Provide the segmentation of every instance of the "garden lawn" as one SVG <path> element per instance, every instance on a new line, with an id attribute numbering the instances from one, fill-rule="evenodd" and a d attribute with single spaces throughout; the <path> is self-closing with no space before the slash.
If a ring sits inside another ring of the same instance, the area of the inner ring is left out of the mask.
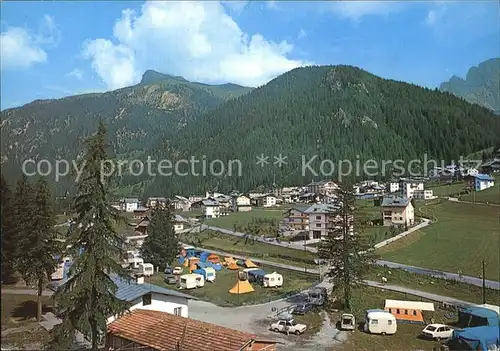
<path id="1" fill-rule="evenodd" d="M 438 342 L 419 339 L 418 336 L 425 325 L 408 324 L 398 323 L 396 334 L 390 336 L 374 335 L 362 332 L 362 324 L 364 319 L 364 315 L 367 309 L 384 308 L 385 303 L 385 299 L 425 301 L 417 297 L 396 292 L 387 291 L 376 288 L 366 287 L 358 288 L 353 291 L 353 313 L 358 324 L 358 329 L 348 335 L 347 341 L 331 350 L 348 351 L 352 350 L 361 351 L 383 351 L 396 350 L 401 351 L 424 350 L 432 351 L 434 347 L 440 347 Z M 434 313 L 424 313 L 425 322 L 430 324 L 430 318 L 434 318 L 436 323 L 449 323 L 454 321 L 445 318 L 443 311 L 437 309 Z M 337 322 L 340 318 L 340 313 L 332 313 L 331 318 L 332 322 Z"/>
<path id="2" fill-rule="evenodd" d="M 210 302 L 220 306 L 233 306 L 257 304 L 271 301 L 306 290 L 311 287 L 318 277 L 312 275 L 271 267 L 261 267 L 268 273 L 276 272 L 283 275 L 283 286 L 279 288 L 264 288 L 256 283 L 252 284 L 255 291 L 239 295 L 235 294 L 230 294 L 229 291 L 237 282 L 238 270 L 228 270 L 224 268 L 219 272 L 216 272 L 216 278 L 214 283 L 206 282 L 203 287 L 189 290 L 179 290 L 185 293 L 196 297 L 202 300 Z M 151 277 L 151 283 L 155 284 L 176 290 L 176 286 L 164 284 L 162 273 Z M 186 267 L 184 274 L 190 273 Z"/>
<path id="3" fill-rule="evenodd" d="M 425 228 L 376 251 L 385 260 L 422 267 L 452 272 L 456 272 L 460 269 L 464 275 L 479 277 L 481 273 L 481 260 L 485 260 L 486 279 L 498 280 L 500 273 L 500 259 L 498 253 L 498 248 L 500 244 L 500 238 L 498 234 L 498 207 L 444 201 L 438 204 L 428 206 L 437 220 Z"/>
<path id="4" fill-rule="evenodd" d="M 201 233 L 190 233 L 180 238 L 181 241 L 197 247 L 201 247 L 210 250 L 219 250 L 237 255 L 246 256 L 269 261 L 297 266 L 306 266 L 310 268 L 317 268 L 313 261 L 317 256 L 307 251 L 288 248 L 278 246 L 259 242 L 254 242 L 249 239 L 245 245 L 245 238 L 238 237 L 212 231 L 205 231 Z"/>

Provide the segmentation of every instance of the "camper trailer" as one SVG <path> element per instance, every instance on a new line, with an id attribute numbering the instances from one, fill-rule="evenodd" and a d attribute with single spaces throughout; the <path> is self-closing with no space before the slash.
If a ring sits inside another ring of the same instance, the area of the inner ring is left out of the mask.
<path id="1" fill-rule="evenodd" d="M 145 276 L 152 276 L 154 273 L 154 268 L 153 264 L 149 263 L 140 263 L 138 269 L 139 267 L 139 273 Z"/>
<path id="2" fill-rule="evenodd" d="M 396 317 L 390 312 L 379 309 L 372 310 L 367 310 L 366 312 L 364 324 L 364 331 L 368 333 L 376 334 L 389 335 L 395 334 L 397 330 L 397 326 Z"/>
<path id="3" fill-rule="evenodd" d="M 266 274 L 264 270 L 256 268 L 249 268 L 251 269 L 246 269 L 242 272 L 246 272 L 247 278 L 250 283 L 254 283 L 263 284 L 264 277 Z"/>
<path id="4" fill-rule="evenodd" d="M 204 279 L 203 275 L 199 274 L 188 274 L 180 276 L 180 288 L 183 289 L 191 289 L 201 287 L 205 286 L 204 285 Z"/>
<path id="5" fill-rule="evenodd" d="M 264 287 L 281 287 L 283 284 L 283 279 L 282 275 L 275 272 L 272 272 L 274 273 L 264 275 L 263 284 Z"/>
<path id="6" fill-rule="evenodd" d="M 204 268 L 200 268 L 192 271 L 193 274 L 199 274 L 203 276 L 205 281 L 211 282 L 215 281 L 216 273 L 215 274 L 215 269 L 211 267 L 206 267 Z"/>
<path id="7" fill-rule="evenodd" d="M 140 264 L 143 264 L 144 262 L 139 253 L 135 251 L 127 251 L 127 253 L 123 267 L 124 265 L 125 269 L 127 267 L 134 269 L 138 269 Z"/>
<path id="8" fill-rule="evenodd" d="M 65 278 L 65 275 L 66 271 L 71 263 L 71 259 L 68 257 L 64 257 L 63 259 L 59 261 L 58 265 L 55 271 L 51 276 L 51 280 L 61 280 Z"/>

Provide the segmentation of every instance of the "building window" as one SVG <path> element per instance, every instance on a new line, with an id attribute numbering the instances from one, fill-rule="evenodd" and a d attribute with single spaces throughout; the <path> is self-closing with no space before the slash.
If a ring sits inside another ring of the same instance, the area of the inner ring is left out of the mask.
<path id="1" fill-rule="evenodd" d="M 414 309 L 413 314 L 415 316 L 417 316 L 417 313 Z"/>
<path id="2" fill-rule="evenodd" d="M 398 314 L 400 314 L 400 310 L 398 308 L 396 311 L 396 314 L 400 315 Z"/>
<path id="3" fill-rule="evenodd" d="M 183 315 L 182 314 L 182 307 L 176 307 L 178 308 L 174 308 L 174 315 L 179 316 Z"/>
<path id="4" fill-rule="evenodd" d="M 321 216 L 316 216 L 316 220 L 321 220 Z"/>
<path id="5" fill-rule="evenodd" d="M 408 310 L 405 310 L 405 315 L 408 315 Z"/>
<path id="6" fill-rule="evenodd" d="M 150 294 L 146 294 L 145 296 L 144 294 L 142 298 L 143 306 L 150 305 L 151 305 L 152 301 L 152 295 Z"/>
<path id="7" fill-rule="evenodd" d="M 321 228 L 321 224 L 316 224 L 317 229 L 318 228 Z"/>

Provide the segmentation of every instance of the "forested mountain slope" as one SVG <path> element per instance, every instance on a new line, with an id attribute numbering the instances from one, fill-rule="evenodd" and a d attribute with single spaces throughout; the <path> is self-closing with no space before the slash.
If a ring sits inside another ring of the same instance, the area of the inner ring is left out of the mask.
<path id="1" fill-rule="evenodd" d="M 471 104 L 450 94 L 423 88 L 405 83 L 382 79 L 360 69 L 349 66 L 319 66 L 294 69 L 246 95 L 230 101 L 210 111 L 196 122 L 179 131 L 157 156 L 173 160 L 194 157 L 201 160 L 204 154 L 208 162 L 217 159 L 225 161 L 238 158 L 242 163 L 244 175 L 212 177 L 207 176 L 157 177 L 145 194 L 201 192 L 208 188 L 247 190 L 259 185 L 271 185 L 275 179 L 278 184 L 304 183 L 315 177 L 311 172 L 302 173 L 302 154 L 307 162 L 313 155 L 319 155 L 314 163 L 316 172 L 322 159 L 336 161 L 346 159 L 363 161 L 368 159 L 383 160 L 412 159 L 435 158 L 447 161 L 480 149 L 497 144 L 500 138 L 500 120 L 486 108 Z M 272 164 L 274 160 L 280 153 L 288 157 L 288 164 L 280 168 Z M 270 157 L 270 164 L 263 167 L 256 165 L 256 158 L 260 153 Z"/>
<path id="2" fill-rule="evenodd" d="M 500 58 L 494 58 L 480 63 L 477 67 L 471 67 L 468 72 L 465 79 L 454 76 L 447 82 L 441 83 L 440 90 L 452 93 L 467 100 L 472 103 L 476 103 L 486 107 L 500 114 Z"/>
<path id="3" fill-rule="evenodd" d="M 85 136 L 95 131 L 98 119 L 102 117 L 107 125 L 112 154 L 125 157 L 149 154 L 150 149 L 159 147 L 161 140 L 166 140 L 207 111 L 230 99 L 246 93 L 252 89 L 230 84 L 215 86 L 190 82 L 180 77 L 173 77 L 153 71 L 147 71 L 138 85 L 104 93 L 86 94 L 54 100 L 38 100 L 21 107 L 1 111 L 1 151 L 3 172 L 13 177 L 19 174 L 22 162 L 28 158 L 54 160 L 58 158 L 72 160 L 82 149 L 82 141 Z"/>

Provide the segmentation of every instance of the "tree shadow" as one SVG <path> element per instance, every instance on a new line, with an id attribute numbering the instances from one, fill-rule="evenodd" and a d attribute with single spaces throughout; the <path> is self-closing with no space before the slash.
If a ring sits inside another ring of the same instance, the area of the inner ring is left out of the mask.
<path id="1" fill-rule="evenodd" d="M 24 301 L 16 306 L 12 312 L 11 317 L 25 321 L 36 318 L 37 312 L 37 301 Z M 46 303 L 42 303 L 42 315 L 49 312 L 53 312 L 54 310 L 52 305 Z"/>

